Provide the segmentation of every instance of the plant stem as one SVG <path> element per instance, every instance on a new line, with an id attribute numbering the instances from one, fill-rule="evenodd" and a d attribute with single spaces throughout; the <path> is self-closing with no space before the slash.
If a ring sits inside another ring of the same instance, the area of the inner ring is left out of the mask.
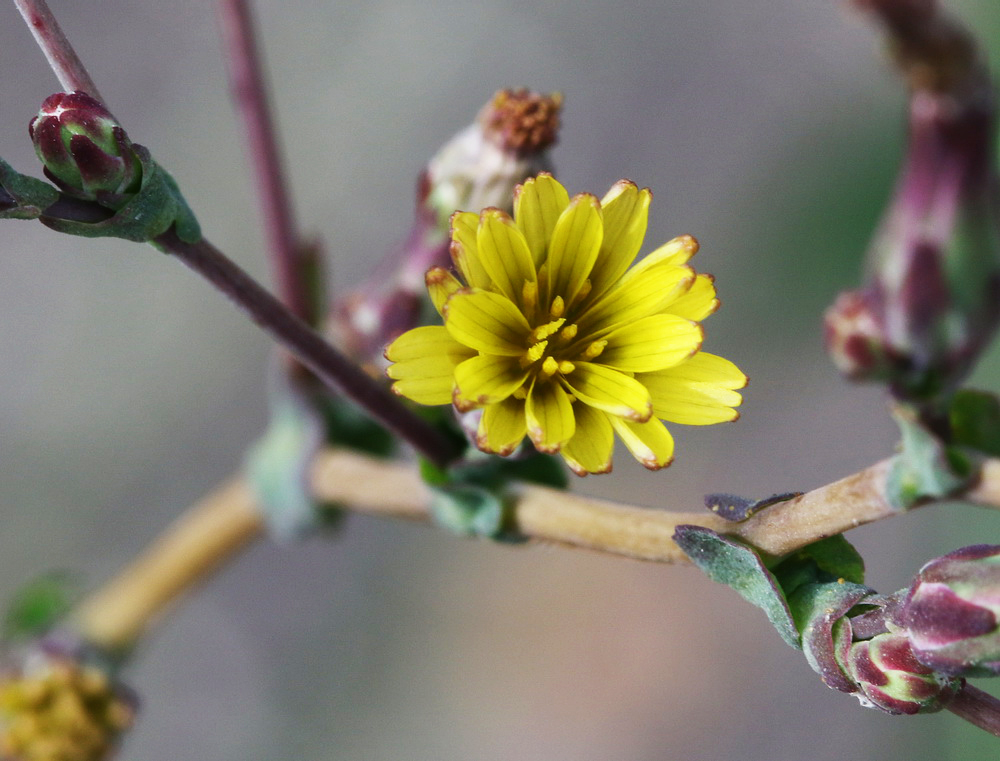
<path id="1" fill-rule="evenodd" d="M 887 509 L 876 488 L 883 482 L 887 461 L 763 511 L 744 523 L 732 524 L 706 511 L 683 513 L 612 503 L 541 487 L 523 487 L 511 504 L 512 526 L 526 538 L 641 560 L 675 564 L 690 562 L 671 538 L 678 524 L 694 524 L 743 539 L 772 554 L 787 552 L 834 533 L 903 513 Z M 263 522 L 250 489 L 235 482 L 222 487 L 191 509 L 193 516 L 181 518 L 135 562 L 83 604 L 74 618 L 80 634 L 95 644 L 114 651 L 128 648 L 177 596 L 201 581 L 241 548 L 263 535 Z M 329 448 L 314 458 L 311 481 L 314 497 L 354 511 L 386 517 L 430 522 L 429 491 L 414 467 Z M 988 488 L 979 485 L 969 495 L 989 496 L 991 506 L 1000 508 L 1000 460 L 990 460 L 983 479 L 992 482 Z M 970 704 L 977 693 L 974 689 L 963 701 Z"/>
<path id="2" fill-rule="evenodd" d="M 439 467 L 446 467 L 461 455 L 458 444 L 415 413 L 397 397 L 345 357 L 313 329 L 293 314 L 272 295 L 205 239 L 193 244 L 183 243 L 171 229 L 155 240 L 158 244 L 208 281 L 246 312 L 256 323 L 288 349 L 323 381 L 355 402 L 369 414 L 409 443 L 426 458 Z"/>
<path id="3" fill-rule="evenodd" d="M 69 91 L 83 91 L 95 98 L 103 104 L 104 100 L 86 69 L 69 42 L 51 11 L 44 0 L 13 0 L 16 5 L 64 90 Z"/>
<path id="4" fill-rule="evenodd" d="M 949 711 L 996 737 L 1000 737 L 1000 700 L 986 692 L 966 683 L 958 693 L 946 706 Z"/>
<path id="5" fill-rule="evenodd" d="M 315 315 L 305 271 L 309 263 L 303 261 L 303 247 L 297 232 L 270 109 L 249 0 L 220 0 L 219 9 L 232 93 L 237 111 L 241 115 L 247 138 L 247 154 L 255 172 L 257 193 L 274 277 L 279 296 L 292 313 L 309 324 L 315 324 Z"/>

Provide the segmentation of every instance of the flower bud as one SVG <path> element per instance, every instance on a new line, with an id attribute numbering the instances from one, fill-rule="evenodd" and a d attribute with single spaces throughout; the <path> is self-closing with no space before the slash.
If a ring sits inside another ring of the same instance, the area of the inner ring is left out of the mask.
<path id="1" fill-rule="evenodd" d="M 929 562 L 921 569 L 899 608 L 893 615 L 893 622 L 909 639 L 915 656 L 921 663 L 940 672 L 955 676 L 983 676 L 1000 674 L 1000 627 L 997 620 L 1000 615 L 1000 546 L 976 545 L 958 550 Z"/>
<path id="2" fill-rule="evenodd" d="M 863 705 L 878 708 L 891 714 L 910 714 L 934 712 L 941 709 L 961 686 L 961 680 L 940 676 L 932 669 L 920 663 L 915 657 L 905 636 L 892 633 L 883 633 L 869 640 L 852 643 L 847 662 L 848 673 L 857 683 L 859 690 L 857 694 Z"/>
<path id="3" fill-rule="evenodd" d="M 113 754 L 120 736 L 133 723 L 136 700 L 109 677 L 105 670 L 49 643 L 32 649 L 0 676 L 0 715 L 2 722 L 0 733 L 0 757 L 14 761 L 103 761 Z"/>
<path id="4" fill-rule="evenodd" d="M 101 103 L 85 93 L 80 91 L 71 93 L 56 93 L 45 100 L 38 115 L 30 123 L 29 132 L 47 177 L 67 194 L 78 198 L 98 201 L 113 208 L 123 202 L 120 196 L 137 192 L 143 174 L 141 164 L 128 137 L 112 115 Z"/>
<path id="5" fill-rule="evenodd" d="M 951 392 L 966 376 L 996 330 L 1000 316 L 1000 187 L 995 167 L 996 97 L 988 72 L 968 33 L 925 2 L 920 13 L 908 11 L 909 5 L 888 0 L 866 0 L 861 4 L 879 16 L 889 31 L 899 67 L 911 86 L 907 151 L 893 199 L 869 250 L 871 277 L 865 289 L 848 302 L 838 302 L 827 316 L 828 343 L 835 362 L 853 378 L 888 381 L 897 397 L 920 402 Z"/>

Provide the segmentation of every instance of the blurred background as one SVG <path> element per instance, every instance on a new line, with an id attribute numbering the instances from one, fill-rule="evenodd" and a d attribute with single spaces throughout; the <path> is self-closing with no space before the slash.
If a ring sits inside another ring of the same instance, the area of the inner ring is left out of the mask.
<path id="1" fill-rule="evenodd" d="M 821 347 L 821 313 L 839 291 L 858 283 L 865 246 L 891 188 L 902 144 L 904 98 L 872 26 L 840 1 L 628 0 L 616 4 L 566 0 L 543 3 L 377 0 L 363 3 L 261 0 L 258 15 L 300 222 L 328 242 L 334 291 L 348 290 L 409 228 L 415 178 L 428 157 L 500 87 L 522 86 L 565 93 L 563 137 L 554 152 L 558 175 L 571 192 L 604 190 L 622 176 L 655 191 L 645 251 L 682 232 L 700 238 L 697 269 L 715 273 L 724 308 L 707 322 L 706 349 L 735 360 L 752 377 L 739 423 L 706 429 L 674 427 L 679 456 L 670 470 L 650 474 L 621 452 L 612 475 L 572 481 L 579 492 L 670 510 L 697 510 L 705 493 L 726 491 L 753 496 L 814 488 L 888 456 L 896 439 L 879 388 L 851 387 L 837 376 Z M 968 757 L 990 739 L 950 715 L 892 719 L 827 688 L 754 608 L 691 569 L 664 567 L 558 548 L 494 546 L 407 524 L 352 516 L 338 536 L 293 546 L 257 545 L 181 606 L 146 644 L 127 676 L 142 697 L 143 712 L 120 757 L 148 761 L 324 761 L 338 759 L 651 761 L 729 759 L 788 761 L 854 758 Z M 47 569 L 70 568 L 94 585 L 113 573 L 193 500 L 231 473 L 263 426 L 268 339 L 195 276 L 147 246 L 61 237 L 33 223 L 4 222 L 0 241 L 0 599 Z M 260 278 L 267 272 L 241 133 L 231 110 L 212 6 L 199 0 L 102 0 L 98 3 L 51 2 L 114 112 L 178 179 L 210 239 Z M 997 541 L 1000 516 L 971 508 L 936 507 L 854 532 L 873 586 L 887 592 L 905 585 L 922 562 L 965 543 Z M 0 155 L 24 172 L 38 171 L 25 126 L 43 99 L 59 88 L 13 6 L 0 8 Z M 994 0 L 950 0 L 949 6 L 976 29 L 988 51 L 1000 45 L 1000 18 Z M 1000 351 L 983 360 L 973 383 L 994 390 L 1000 383 Z"/>

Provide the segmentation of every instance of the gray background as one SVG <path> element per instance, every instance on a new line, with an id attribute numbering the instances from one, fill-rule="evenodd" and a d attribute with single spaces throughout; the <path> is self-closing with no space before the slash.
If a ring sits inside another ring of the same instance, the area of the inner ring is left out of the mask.
<path id="1" fill-rule="evenodd" d="M 424 162 L 498 87 L 522 85 L 565 93 L 565 125 L 553 158 L 570 190 L 600 192 L 624 175 L 656 193 L 645 251 L 678 233 L 694 233 L 703 244 L 696 265 L 716 275 L 724 307 L 707 324 L 707 349 L 733 359 L 752 376 L 740 423 L 706 429 L 675 427 L 679 458 L 669 471 L 650 475 L 620 452 L 613 475 L 573 481 L 582 492 L 669 509 L 696 509 L 706 491 L 757 495 L 816 487 L 889 454 L 895 437 L 879 389 L 849 387 L 832 369 L 821 348 L 820 314 L 839 290 L 856 284 L 864 247 L 892 181 L 901 146 L 903 99 L 869 24 L 838 2 L 728 0 L 516 3 L 382 1 L 351 3 L 268 1 L 258 8 L 300 220 L 329 243 L 334 290 L 348 289 L 408 229 L 415 176 Z M 985 739 L 952 716 L 890 719 L 824 687 L 801 657 L 781 643 L 761 613 L 692 570 L 660 567 L 561 549 L 493 546 L 406 524 L 354 517 L 337 540 L 255 547 L 182 605 L 143 649 L 129 676 L 144 699 L 144 712 L 122 755 L 123 759 L 225 761 L 361 759 L 594 760 L 824 759 L 932 756 L 967 758 Z M 94 585 L 115 571 L 188 504 L 238 466 L 245 447 L 262 428 L 267 339 L 184 268 L 146 247 L 59 237 L 35 224 L 6 222 L 0 240 L 0 598 L 51 567 L 75 569 Z M 52 2 L 115 113 L 179 180 L 210 238 L 259 277 L 267 277 L 249 175 L 229 102 L 211 4 L 191 0 Z M 981 510 L 938 507 L 855 532 L 876 588 L 901 587 L 924 559 L 972 541 L 996 541 L 997 520 Z M 0 4 L 0 155 L 25 172 L 36 167 L 25 125 L 56 83 L 11 4 Z M 995 49 L 1000 29 L 992 0 L 951 2 Z M 978 385 L 997 386 L 1000 356 L 993 351 L 977 372 Z"/>

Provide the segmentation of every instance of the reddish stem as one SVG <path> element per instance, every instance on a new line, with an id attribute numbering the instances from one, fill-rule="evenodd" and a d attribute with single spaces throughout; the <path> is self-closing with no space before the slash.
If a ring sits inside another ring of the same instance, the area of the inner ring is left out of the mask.
<path id="1" fill-rule="evenodd" d="M 947 710 L 978 727 L 995 736 L 1000 738 L 1000 700 L 992 695 L 969 684 L 965 684 L 955 697 L 946 706 Z"/>
<path id="2" fill-rule="evenodd" d="M 272 117 L 255 33 L 254 24 L 248 0 L 220 0 L 219 7 L 224 44 L 227 55 L 231 89 L 236 107 L 245 127 L 248 153 L 256 177 L 257 193 L 277 289 L 286 306 L 298 317 L 308 322 L 315 320 L 306 273 L 309 264 L 303 261 L 303 247 L 297 234 Z"/>
<path id="3" fill-rule="evenodd" d="M 446 467 L 461 455 L 457 444 L 406 406 L 401 400 L 350 361 L 307 324 L 288 310 L 283 304 L 222 253 L 204 239 L 194 244 L 183 243 L 171 229 L 154 241 L 203 277 L 240 307 L 263 329 L 277 340 L 328 385 L 338 390 L 410 444 L 438 467 Z"/>
<path id="4" fill-rule="evenodd" d="M 106 103 L 86 69 L 69 42 L 51 11 L 44 0 L 13 0 L 65 91 L 84 91 L 102 103 Z"/>

